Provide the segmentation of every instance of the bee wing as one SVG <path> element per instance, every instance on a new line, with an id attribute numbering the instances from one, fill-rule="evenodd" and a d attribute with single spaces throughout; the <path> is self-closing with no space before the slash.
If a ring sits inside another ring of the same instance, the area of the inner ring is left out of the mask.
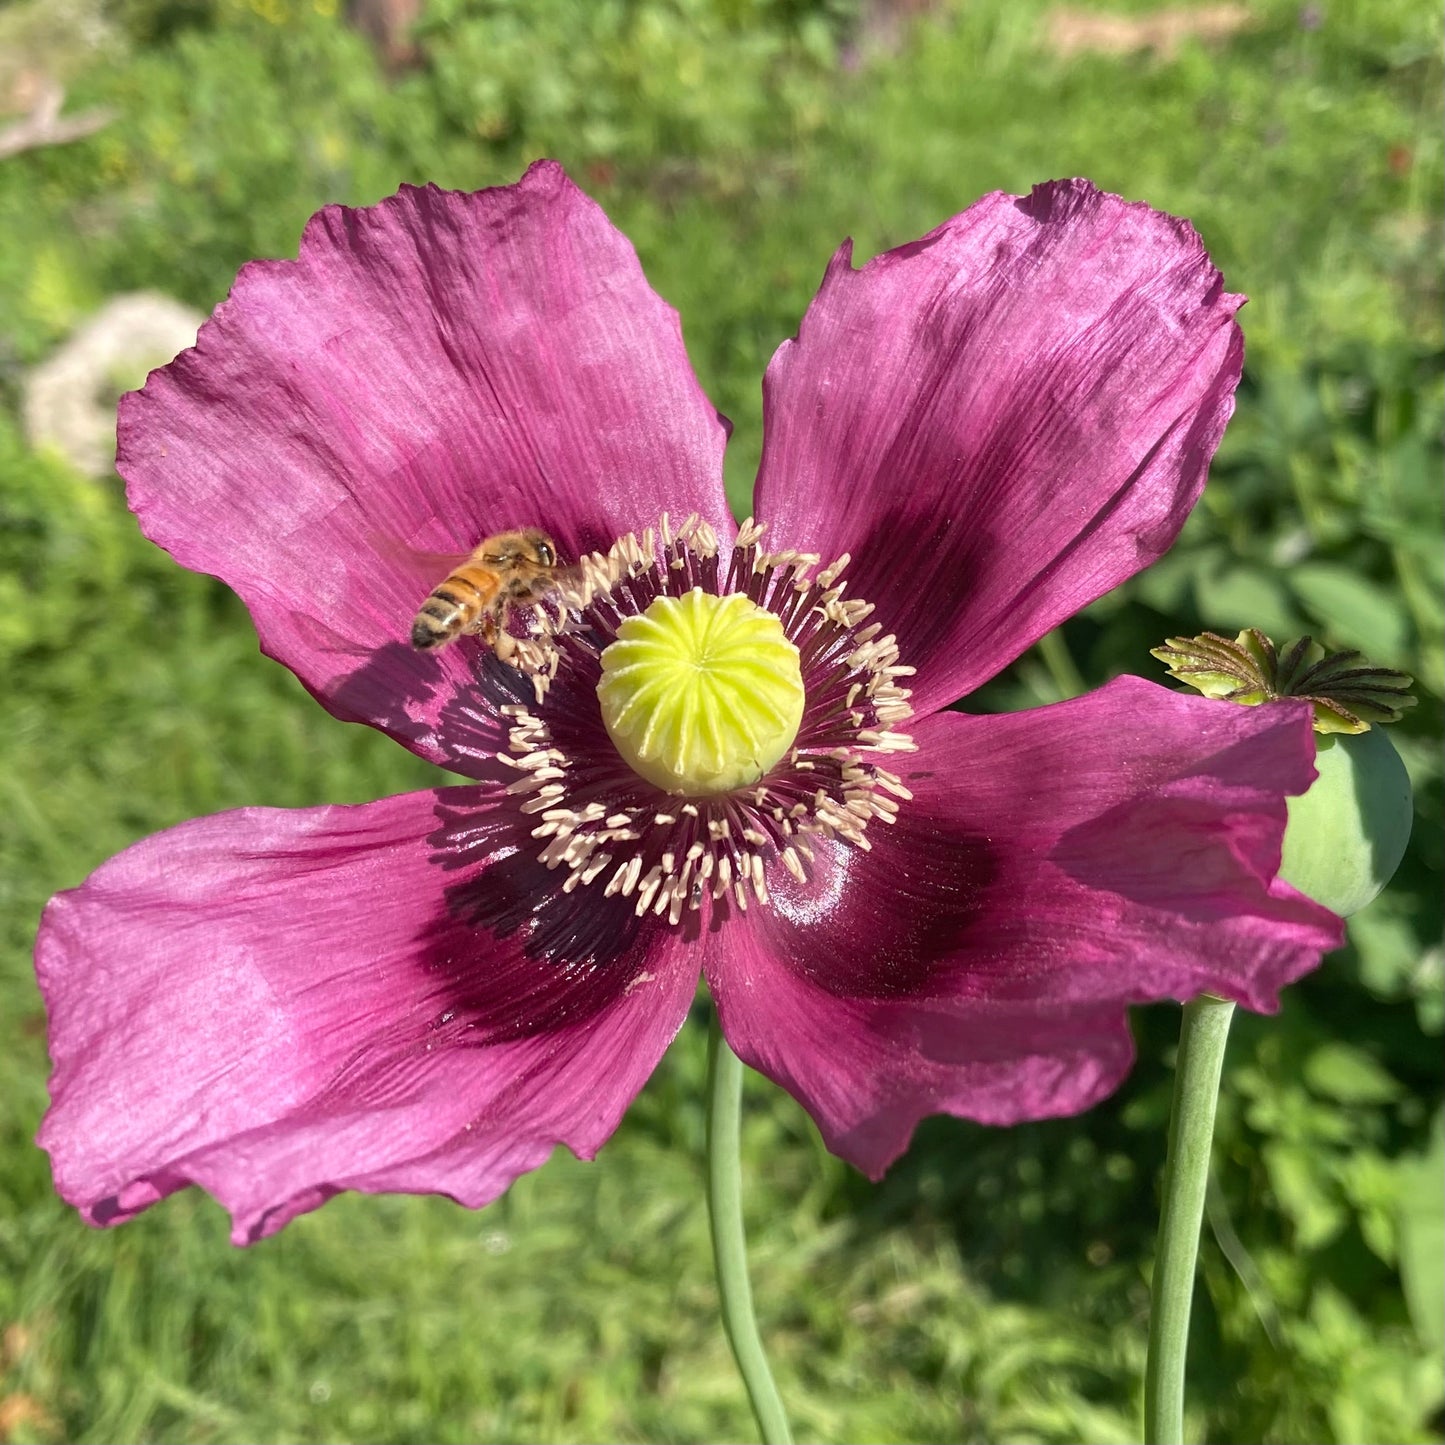
<path id="1" fill-rule="evenodd" d="M 470 551 L 452 552 L 433 552 L 410 547 L 392 537 L 370 534 L 367 540 L 378 556 L 414 580 L 419 600 L 425 596 L 472 555 Z"/>

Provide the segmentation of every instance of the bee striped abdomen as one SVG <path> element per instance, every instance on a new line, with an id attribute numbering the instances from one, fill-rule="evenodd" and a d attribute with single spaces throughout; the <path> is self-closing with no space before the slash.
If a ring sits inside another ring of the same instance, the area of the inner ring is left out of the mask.
<path id="1" fill-rule="evenodd" d="M 413 622 L 411 636 L 412 645 L 421 650 L 431 650 L 442 646 L 475 627 L 482 620 L 498 591 L 499 579 L 495 571 L 486 567 L 464 568 L 450 574 L 426 599 Z"/>

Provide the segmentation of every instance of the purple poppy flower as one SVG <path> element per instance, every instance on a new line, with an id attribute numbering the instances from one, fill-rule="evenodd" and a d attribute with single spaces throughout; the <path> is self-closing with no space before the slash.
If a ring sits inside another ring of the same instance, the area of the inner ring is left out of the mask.
<path id="1" fill-rule="evenodd" d="M 517 185 L 468 195 L 410 188 L 370 209 L 325 208 L 306 228 L 298 261 L 249 264 L 196 344 L 121 403 L 119 464 L 144 531 L 186 566 L 223 577 L 248 603 L 263 643 L 336 717 L 369 723 L 474 782 L 348 808 L 249 809 L 197 820 L 136 844 L 47 908 L 36 955 L 51 1026 L 53 1104 L 42 1130 L 60 1192 L 93 1223 L 118 1223 L 186 1184 L 200 1184 L 231 1210 L 237 1243 L 262 1237 L 341 1190 L 440 1192 L 482 1206 L 561 1144 L 592 1157 L 677 1033 L 703 974 L 733 1050 L 799 1098 L 833 1151 L 878 1177 L 932 1111 L 1001 1124 L 1085 1109 L 1117 1086 L 1132 1061 L 1127 1005 L 1212 991 L 1261 1011 L 1339 939 L 1339 921 L 1276 879 L 1286 806 L 1313 778 L 1309 708 L 1226 708 L 1128 677 L 1061 705 L 1000 717 L 944 711 L 1061 621 L 1161 555 L 1183 525 L 1229 415 L 1243 356 L 1236 307 L 1189 225 L 1074 181 L 988 197 L 923 238 L 854 270 L 846 245 L 764 379 L 765 445 L 754 506 L 767 531 L 733 526 L 720 480 L 726 429 L 692 376 L 676 316 L 647 286 L 631 246 L 555 164 L 538 164 Z M 597 692 L 607 650 L 656 599 L 739 593 L 796 649 L 803 697 L 795 738 L 747 784 L 681 797 L 642 777 L 614 746 Z M 459 555 L 492 532 L 541 526 L 587 579 L 505 619 L 540 679 L 505 664 L 475 636 L 427 653 L 406 642 L 418 606 Z"/>

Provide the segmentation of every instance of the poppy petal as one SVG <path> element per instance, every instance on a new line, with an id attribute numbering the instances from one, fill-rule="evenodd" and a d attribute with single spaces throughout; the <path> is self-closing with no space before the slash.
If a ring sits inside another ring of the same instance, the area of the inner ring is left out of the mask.
<path id="1" fill-rule="evenodd" d="M 921 239 L 853 269 L 848 244 L 837 253 L 795 339 L 780 346 L 764 378 L 765 442 L 754 507 L 774 546 L 851 557 L 848 594 L 875 604 L 875 619 L 897 636 L 903 661 L 917 668 L 915 707 L 928 712 L 970 692 L 1061 621 L 1158 558 L 1172 543 L 1204 484 L 1207 468 L 1229 416 L 1242 363 L 1242 336 L 1232 317 L 1243 299 L 1229 294 L 1189 224 L 1076 181 L 1043 184 L 1026 198 L 992 194 Z"/>
<path id="2" fill-rule="evenodd" d="M 1035 711 L 995 716 L 944 713 L 925 720 L 914 734 L 921 750 L 901 774 L 914 794 L 892 829 L 869 827 L 872 851 L 820 850 L 810 885 L 769 879 L 774 905 L 717 942 L 707 968 L 727 1038 L 740 1057 L 793 1093 L 816 1118 L 829 1148 L 876 1177 L 902 1152 L 919 1118 L 940 1111 L 997 1124 L 1082 1111 L 1116 1088 L 1132 1060 L 1126 1005 L 1212 992 L 1266 1012 L 1277 1007 L 1277 992 L 1342 940 L 1341 920 L 1275 879 L 1286 812 L 1283 794 L 1304 790 L 1313 775 L 1309 709 L 1233 707 L 1126 677 L 1084 698 Z"/>
<path id="3" fill-rule="evenodd" d="M 534 915 L 545 899 L 534 877 L 513 874 L 503 814 L 475 787 L 303 811 L 248 809 L 197 820 L 139 842 L 47 907 L 37 948 L 37 969 L 50 1016 L 52 1106 L 41 1131 L 60 1193 L 95 1224 L 117 1224 L 184 1185 L 199 1184 L 232 1212 L 234 1242 L 249 1244 L 343 1190 L 444 1193 L 471 1207 L 489 1202 L 560 1143 L 589 1158 L 609 1136 L 683 1022 L 698 977 L 680 936 L 638 925 L 613 957 L 577 959 L 543 946 Z M 460 817 L 491 838 L 491 851 L 463 859 L 454 846 Z M 604 933 L 617 923 L 593 902 L 587 917 Z"/>
<path id="4" fill-rule="evenodd" d="M 686 357 L 677 314 L 648 287 L 631 245 L 555 163 L 537 163 L 517 185 L 468 194 L 410 187 L 368 209 L 327 206 L 305 228 L 298 260 L 248 264 L 195 345 L 120 402 L 117 463 L 144 531 L 185 566 L 221 577 L 248 603 L 265 652 L 289 666 L 335 716 L 376 725 L 436 762 L 446 759 L 434 725 L 441 708 L 470 674 L 480 644 L 469 638 L 439 653 L 419 654 L 406 643 L 412 620 L 429 591 L 486 535 L 530 525 L 550 532 L 569 561 L 659 517 L 699 512 L 720 528 L 730 525 L 721 479 L 726 428 L 702 393 Z"/>

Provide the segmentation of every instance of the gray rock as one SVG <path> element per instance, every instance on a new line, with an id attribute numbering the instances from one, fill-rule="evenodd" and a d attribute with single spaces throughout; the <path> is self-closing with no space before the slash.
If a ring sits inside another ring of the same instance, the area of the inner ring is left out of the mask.
<path id="1" fill-rule="evenodd" d="M 115 454 L 115 408 L 119 395 L 142 384 L 148 371 L 172 360 L 179 352 L 193 345 L 204 316 L 170 297 L 154 292 L 134 292 L 114 297 L 46 361 L 30 372 L 23 387 L 23 423 L 31 447 L 56 449 L 81 474 L 99 478 L 112 473 Z"/>

